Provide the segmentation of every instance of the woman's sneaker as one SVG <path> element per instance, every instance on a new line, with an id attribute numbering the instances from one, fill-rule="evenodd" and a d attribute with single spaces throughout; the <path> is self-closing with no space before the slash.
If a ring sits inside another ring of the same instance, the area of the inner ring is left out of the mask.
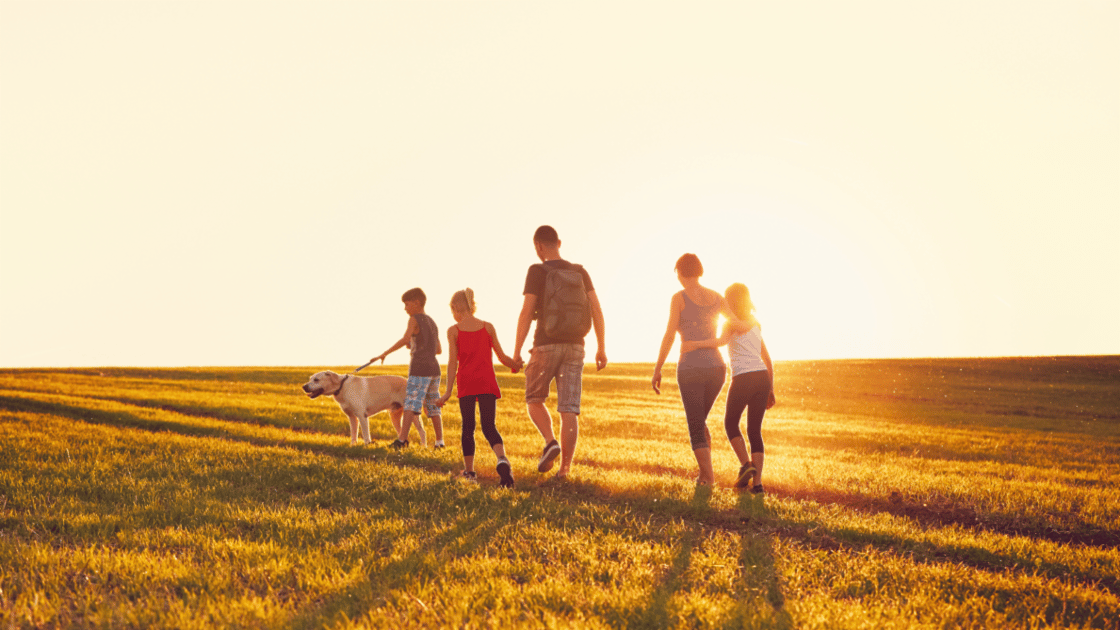
<path id="1" fill-rule="evenodd" d="M 466 481 L 473 483 L 477 483 L 477 475 L 475 471 L 468 471 L 464 470 L 461 474 L 461 478 Z"/>
<path id="2" fill-rule="evenodd" d="M 390 448 L 396 450 L 400 450 L 404 448 L 408 447 L 409 444 L 407 440 L 404 441 L 397 439 L 390 444 Z"/>
<path id="3" fill-rule="evenodd" d="M 741 466 L 736 480 L 734 486 L 741 489 L 748 487 L 753 479 L 756 469 L 752 464 L 748 463 Z"/>
<path id="4" fill-rule="evenodd" d="M 551 440 L 544 448 L 538 466 L 538 471 L 543 473 L 549 471 L 552 467 L 556 459 L 561 453 L 561 448 L 556 440 Z"/>
<path id="5" fill-rule="evenodd" d="M 764 490 L 763 485 L 759 484 L 754 486 L 753 486 L 750 491 L 751 493 L 756 494 L 764 494 Z"/>
<path id="6" fill-rule="evenodd" d="M 507 459 L 502 458 L 497 465 L 496 470 L 500 478 L 500 487 L 513 488 L 515 483 L 511 473 L 511 466 Z"/>

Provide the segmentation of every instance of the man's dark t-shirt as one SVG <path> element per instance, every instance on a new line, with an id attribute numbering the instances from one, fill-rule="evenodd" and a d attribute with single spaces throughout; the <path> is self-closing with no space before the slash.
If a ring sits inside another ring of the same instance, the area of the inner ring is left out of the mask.
<path id="1" fill-rule="evenodd" d="M 548 268 L 568 269 L 575 266 L 571 263 L 562 259 L 531 265 L 527 273 L 523 295 L 535 295 L 537 299 L 537 311 L 534 315 L 534 319 L 537 319 L 542 303 Z M 583 337 L 568 339 L 558 339 L 552 338 L 545 334 L 543 328 L 538 321 L 535 330 L 533 341 L 533 347 L 555 344 L 576 344 L 583 345 L 584 341 Z M 587 270 L 580 267 L 580 271 L 583 278 L 584 286 L 587 292 L 593 292 L 594 288 Z"/>

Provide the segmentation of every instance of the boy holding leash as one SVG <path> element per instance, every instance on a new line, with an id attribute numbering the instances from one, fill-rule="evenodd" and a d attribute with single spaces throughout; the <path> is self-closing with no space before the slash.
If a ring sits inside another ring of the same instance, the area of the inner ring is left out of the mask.
<path id="1" fill-rule="evenodd" d="M 416 425 L 422 446 L 427 447 L 426 433 L 420 418 L 422 409 L 431 418 L 435 431 L 435 448 L 444 448 L 441 413 L 436 403 L 439 397 L 441 369 L 435 356 L 442 353 L 437 327 L 433 319 L 424 312 L 427 297 L 420 288 L 413 288 L 403 294 L 402 301 L 409 320 L 404 336 L 390 348 L 370 361 L 384 361 L 386 356 L 407 345 L 411 351 L 403 418 L 398 436 L 390 446 L 397 450 L 409 446 L 408 437 L 412 424 Z"/>

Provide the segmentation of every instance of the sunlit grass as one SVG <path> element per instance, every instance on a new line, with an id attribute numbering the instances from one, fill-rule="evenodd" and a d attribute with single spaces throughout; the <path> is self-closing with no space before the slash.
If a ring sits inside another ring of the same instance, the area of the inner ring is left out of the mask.
<path id="1" fill-rule="evenodd" d="M 393 432 L 384 413 L 371 421 L 374 445 L 350 447 L 345 418 L 331 399 L 307 400 L 298 389 L 313 369 L 0 371 L 0 626 L 5 627 L 720 627 L 797 628 L 918 627 L 1115 627 L 1120 616 L 1120 474 L 1119 359 L 779 363 L 779 406 L 767 414 L 766 497 L 738 494 L 727 488 L 738 466 L 722 433 L 722 398 L 710 420 L 718 487 L 698 490 L 682 411 L 671 382 L 659 398 L 649 389 L 649 365 L 615 366 L 586 378 L 581 440 L 571 481 L 562 482 L 534 471 L 542 440 L 524 414 L 520 377 L 502 373 L 498 421 L 519 485 L 512 492 L 497 488 L 493 457 L 478 434 L 480 485 L 459 483 L 458 414 L 454 402 L 445 409 L 448 449 L 390 451 Z M 1062 400 L 1047 394 L 1052 383 L 1063 390 Z"/>

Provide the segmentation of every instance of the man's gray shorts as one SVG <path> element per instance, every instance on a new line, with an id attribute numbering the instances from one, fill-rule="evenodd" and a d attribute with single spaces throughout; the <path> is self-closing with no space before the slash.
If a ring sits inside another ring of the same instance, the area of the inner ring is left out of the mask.
<path id="1" fill-rule="evenodd" d="M 525 396 L 525 403 L 543 403 L 548 397 L 551 383 L 554 378 L 557 383 L 558 411 L 562 413 L 572 413 L 579 415 L 582 389 L 582 375 L 585 355 L 584 346 L 580 344 L 551 344 L 532 348 L 530 359 L 525 368 L 526 387 Z"/>

